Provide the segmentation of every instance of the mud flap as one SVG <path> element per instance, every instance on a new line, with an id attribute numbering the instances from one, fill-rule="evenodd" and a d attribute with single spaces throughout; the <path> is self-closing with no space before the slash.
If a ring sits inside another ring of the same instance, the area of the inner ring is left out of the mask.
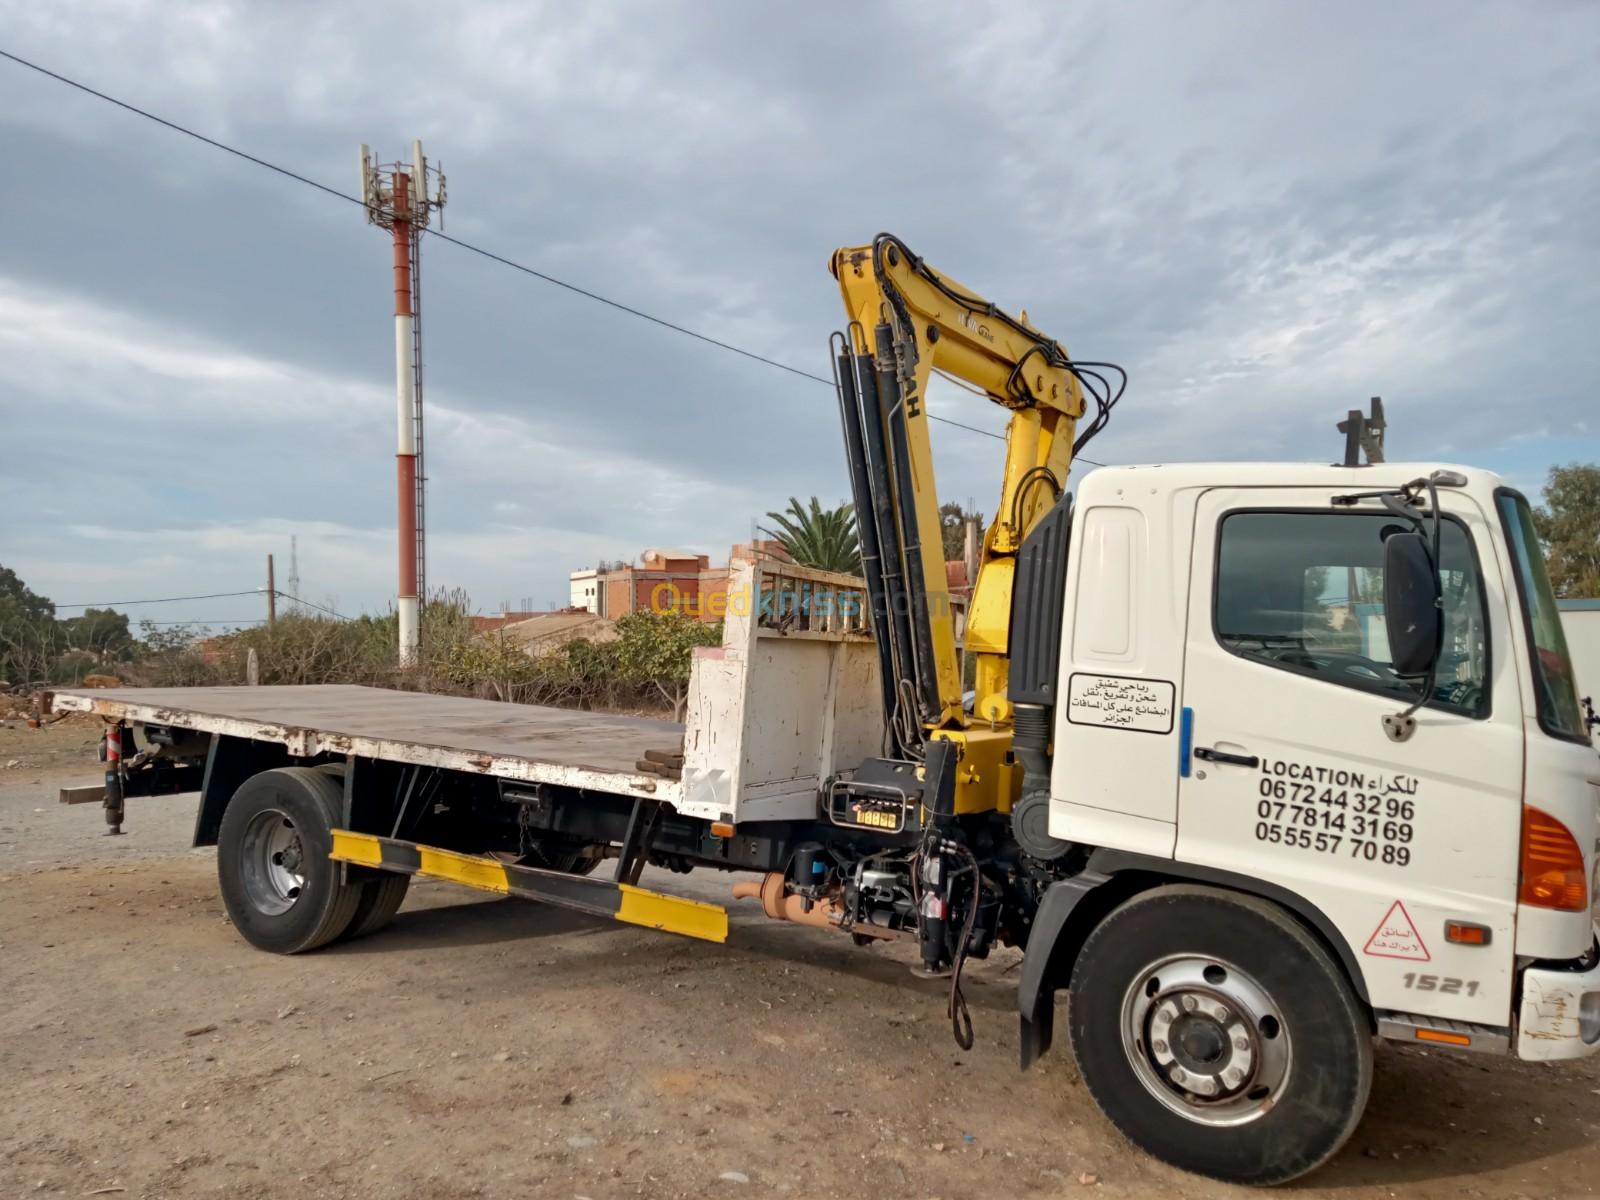
<path id="1" fill-rule="evenodd" d="M 1085 872 L 1074 878 L 1052 885 L 1045 894 L 1036 914 L 1025 950 L 1018 991 L 1018 1004 L 1020 1016 L 1019 1059 L 1021 1069 L 1026 1070 L 1049 1050 L 1053 1040 L 1054 1012 L 1058 973 L 1055 969 L 1062 937 L 1079 903 L 1095 888 L 1108 881 L 1108 877 L 1094 872 Z"/>

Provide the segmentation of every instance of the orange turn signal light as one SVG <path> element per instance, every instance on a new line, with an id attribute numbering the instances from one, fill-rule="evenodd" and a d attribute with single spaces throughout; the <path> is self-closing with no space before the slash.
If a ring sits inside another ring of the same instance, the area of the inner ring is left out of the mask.
<path id="1" fill-rule="evenodd" d="M 1587 881 L 1583 853 L 1569 829 L 1560 821 L 1539 809 L 1525 805 L 1523 809 L 1521 844 L 1519 902 L 1528 906 L 1566 912 L 1581 912 L 1589 907 Z"/>
<path id="2" fill-rule="evenodd" d="M 1458 1046 L 1471 1046 L 1471 1036 L 1430 1029 L 1416 1029 L 1415 1038 L 1419 1040 Z"/>
<path id="3" fill-rule="evenodd" d="M 1489 946 L 1491 939 L 1491 929 L 1483 925 L 1460 921 L 1450 920 L 1445 922 L 1445 938 L 1447 942 L 1463 945 L 1478 946 Z"/>
<path id="4" fill-rule="evenodd" d="M 713 822 L 710 827 L 713 836 L 720 838 L 728 838 L 734 836 L 734 827 L 731 823 Z"/>

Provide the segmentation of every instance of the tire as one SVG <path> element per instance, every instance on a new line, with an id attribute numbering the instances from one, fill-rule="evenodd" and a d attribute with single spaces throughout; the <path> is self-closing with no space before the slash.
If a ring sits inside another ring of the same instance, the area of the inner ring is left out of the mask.
<path id="1" fill-rule="evenodd" d="M 553 840 L 529 848 L 528 852 L 513 859 L 518 865 L 560 872 L 566 874 L 584 876 L 591 874 L 604 859 L 593 854 L 597 847 Z"/>
<path id="2" fill-rule="evenodd" d="M 350 928 L 366 885 L 345 882 L 339 865 L 331 860 L 331 830 L 341 818 L 342 793 L 337 781 L 324 772 L 312 768 L 290 767 L 264 771 L 248 779 L 233 795 L 224 813 L 218 837 L 218 872 L 221 895 L 234 926 L 255 947 L 279 954 L 298 954 L 328 944 Z"/>
<path id="3" fill-rule="evenodd" d="M 351 924 L 337 937 L 339 941 L 351 940 L 379 931 L 390 923 L 400 908 L 409 888 L 410 876 L 396 873 L 383 873 L 380 878 L 363 880 L 359 885 L 361 894 Z M 330 778 L 339 790 L 341 801 L 347 768 L 343 763 L 318 764 L 312 769 Z"/>
<path id="4" fill-rule="evenodd" d="M 361 886 L 361 895 L 349 927 L 342 936 L 345 940 L 359 938 L 378 931 L 390 923 L 402 905 L 409 886 L 410 875 L 386 872 L 382 878 L 367 880 Z"/>
<path id="5" fill-rule="evenodd" d="M 595 857 L 585 857 L 581 855 L 576 855 L 562 860 L 553 868 L 567 874 L 578 876 L 587 876 L 593 873 L 601 864 L 605 860 Z"/>
<path id="6" fill-rule="evenodd" d="M 1186 1171 L 1234 1183 L 1264 1185 L 1284 1183 L 1317 1168 L 1335 1153 L 1355 1130 L 1366 1105 L 1373 1073 L 1372 1025 L 1341 969 L 1318 940 L 1282 909 L 1253 897 L 1201 887 L 1171 886 L 1138 895 L 1111 913 L 1091 934 L 1078 955 L 1070 980 L 1069 1035 L 1083 1080 L 1101 1111 L 1130 1141 L 1157 1158 Z"/>

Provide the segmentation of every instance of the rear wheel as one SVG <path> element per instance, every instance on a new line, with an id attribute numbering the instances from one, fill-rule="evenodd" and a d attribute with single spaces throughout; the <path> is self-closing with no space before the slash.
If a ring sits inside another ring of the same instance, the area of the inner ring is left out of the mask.
<path id="1" fill-rule="evenodd" d="M 507 853 L 494 856 L 518 865 L 582 876 L 592 873 L 604 859 L 604 846 L 599 843 L 589 843 L 557 838 L 546 838 L 535 842 L 516 855 Z"/>
<path id="2" fill-rule="evenodd" d="M 365 884 L 345 882 L 340 866 L 329 858 L 332 847 L 331 831 L 339 818 L 342 796 L 338 783 L 326 773 L 311 768 L 289 767 L 262 772 L 248 779 L 232 797 L 225 812 L 218 835 L 218 872 L 221 895 L 233 924 L 251 945 L 276 953 L 290 954 L 315 949 L 337 938 L 350 928 L 366 889 Z"/>
<path id="3" fill-rule="evenodd" d="M 1282 909 L 1252 897 L 1198 887 L 1166 887 L 1135 897 L 1103 920 L 1078 955 L 1071 982 L 1070 1033 L 1082 1076 L 1101 1110 L 1134 1144 L 1179 1168 L 1232 1182 L 1262 1185 L 1286 1182 L 1316 1168 L 1336 1152 L 1355 1129 L 1368 1099 L 1373 1063 L 1370 1023 L 1340 968 L 1317 940 Z"/>
<path id="4" fill-rule="evenodd" d="M 348 939 L 357 938 L 376 932 L 389 924 L 400 909 L 408 890 L 410 875 L 386 872 L 381 878 L 367 880 L 361 885 L 362 893 L 350 925 L 343 936 Z"/>
<path id="5" fill-rule="evenodd" d="M 410 875 L 384 872 L 373 878 L 364 879 L 359 885 L 361 893 L 350 925 L 339 936 L 339 940 L 349 940 L 379 931 L 390 923 L 403 903 L 410 881 Z M 318 764 L 312 769 L 332 780 L 342 795 L 345 784 L 347 768 L 343 763 Z"/>

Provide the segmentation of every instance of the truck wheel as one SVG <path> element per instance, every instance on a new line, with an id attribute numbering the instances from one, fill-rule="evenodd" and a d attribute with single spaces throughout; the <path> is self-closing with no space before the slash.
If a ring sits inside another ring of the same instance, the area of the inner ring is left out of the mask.
<path id="1" fill-rule="evenodd" d="M 340 941 L 359 938 L 378 931 L 390 923 L 403 903 L 410 881 L 410 875 L 384 872 L 377 879 L 368 879 L 360 884 L 360 898 L 350 924 L 339 937 Z M 329 777 L 340 791 L 341 802 L 347 768 L 343 762 L 317 765 L 314 770 Z"/>
<path id="2" fill-rule="evenodd" d="M 221 894 L 233 924 L 247 941 L 261 949 L 283 954 L 299 953 L 325 945 L 349 929 L 365 889 L 363 884 L 344 882 L 340 866 L 331 860 L 331 830 L 340 818 L 342 796 L 338 784 L 325 773 L 310 768 L 288 767 L 257 773 L 240 786 L 226 808 L 218 835 L 218 874 Z"/>
<path id="3" fill-rule="evenodd" d="M 361 885 L 361 895 L 349 927 L 342 936 L 346 939 L 359 938 L 378 931 L 390 923 L 400 908 L 407 893 L 411 876 L 397 873 L 385 873 L 382 878 L 368 880 Z"/>
<path id="4" fill-rule="evenodd" d="M 1316 1168 L 1334 1154 L 1355 1130 L 1367 1101 L 1374 1067 L 1370 1024 L 1342 971 L 1319 942 L 1283 910 L 1252 897 L 1199 887 L 1171 886 L 1137 896 L 1109 915 L 1090 936 L 1077 957 L 1070 984 L 1070 1037 L 1082 1077 L 1100 1109 L 1121 1132 L 1143 1150 L 1181 1169 L 1235 1183 L 1262 1185 L 1286 1182 Z"/>
<path id="5" fill-rule="evenodd" d="M 508 854 L 496 856 L 519 865 L 548 870 L 574 875 L 586 876 L 593 872 L 604 859 L 597 854 L 599 846 L 552 840 L 533 845 L 524 853 L 514 856 Z"/>

